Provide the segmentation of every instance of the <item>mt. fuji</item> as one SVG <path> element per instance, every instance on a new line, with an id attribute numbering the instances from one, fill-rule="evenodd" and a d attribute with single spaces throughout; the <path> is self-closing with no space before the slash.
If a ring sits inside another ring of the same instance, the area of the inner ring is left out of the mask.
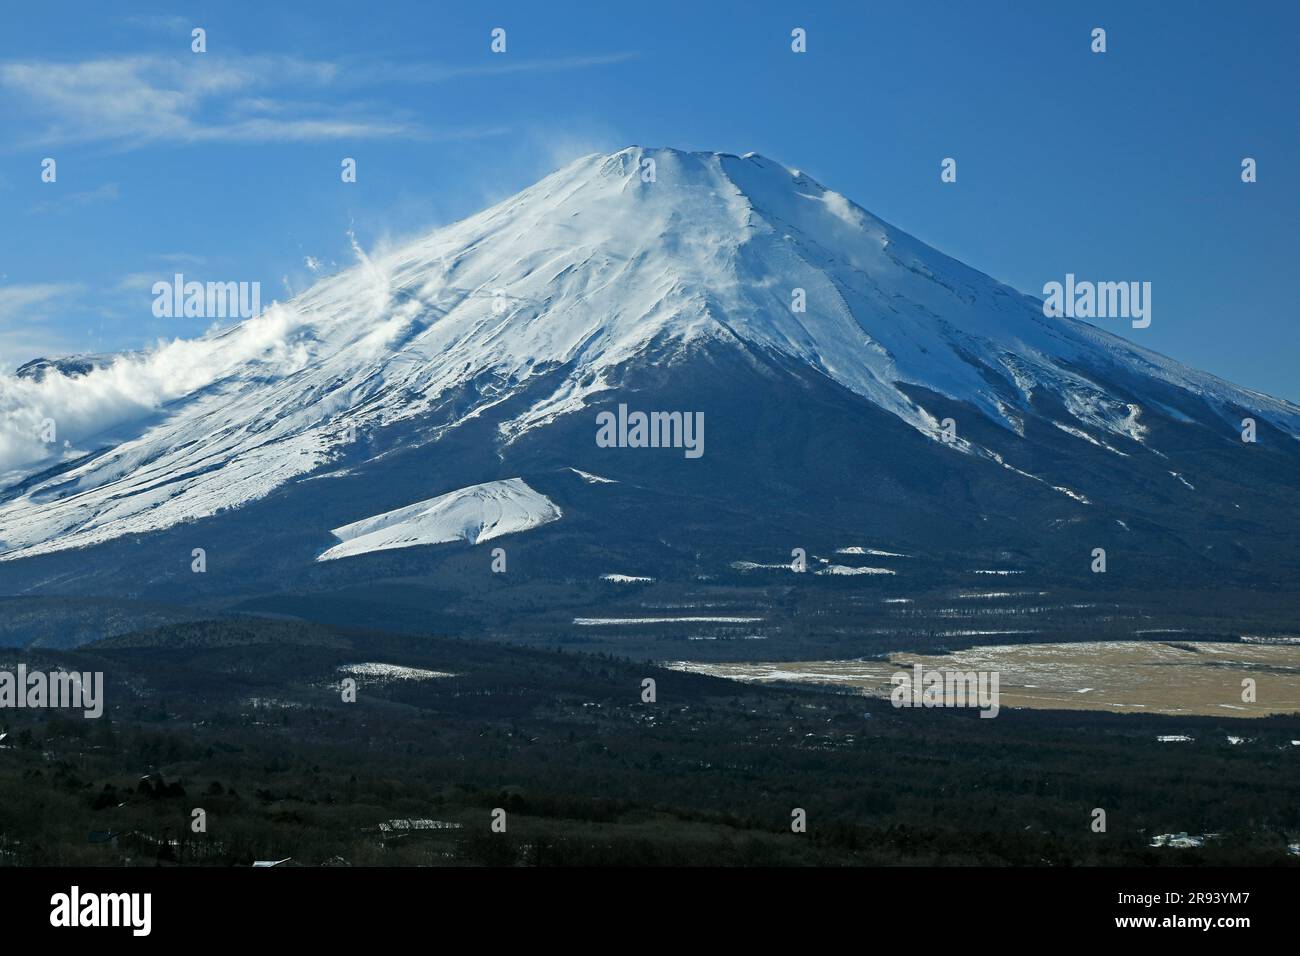
<path id="1" fill-rule="evenodd" d="M 801 173 L 763 157 L 633 147 L 579 160 L 482 213 L 346 270 L 234 327 L 142 352 L 32 362 L 0 383 L 0 588 L 5 594 L 126 594 L 154 599 L 316 591 L 359 581 L 486 572 L 487 560 L 462 560 L 484 526 L 511 554 L 511 574 L 554 582 L 616 573 L 682 580 L 755 579 L 734 565 L 782 566 L 796 547 L 829 554 L 855 543 L 932 559 L 927 579 L 995 563 L 1051 579 L 1086 579 L 1092 549 L 1103 548 L 1126 581 L 1294 583 L 1300 408 L 1198 372 L 1085 322 L 1045 316 L 1042 304 L 923 244 Z M 704 415 L 708 451 L 697 459 L 654 447 L 598 446 L 596 415 L 619 408 Z M 390 513 L 439 514 L 453 500 L 456 534 L 440 528 L 407 541 Z M 339 544 L 339 528 L 386 528 L 379 552 Z M 823 576 L 826 587 L 862 587 L 893 575 Z M 474 501 L 489 501 L 508 518 L 465 513 Z M 207 573 L 190 573 L 194 548 L 205 550 Z M 1253 419 L 1256 441 L 1242 441 L 1243 419 Z M 40 440 L 49 421 L 58 439 Z"/>

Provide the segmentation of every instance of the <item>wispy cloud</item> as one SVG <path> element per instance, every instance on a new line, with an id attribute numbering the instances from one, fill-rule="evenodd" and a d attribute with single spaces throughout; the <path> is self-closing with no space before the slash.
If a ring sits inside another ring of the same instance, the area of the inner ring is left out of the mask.
<path id="1" fill-rule="evenodd" d="M 164 142 L 186 144 L 209 142 L 252 143 L 392 138 L 444 141 L 500 136 L 510 131 L 497 123 L 454 129 L 430 129 L 411 112 L 348 99 L 350 93 L 364 87 L 388 84 L 435 84 L 478 77 L 577 70 L 621 63 L 636 58 L 635 52 L 534 60 L 512 60 L 475 66 L 315 60 L 279 55 L 248 56 L 207 54 L 179 56 L 133 55 L 68 62 L 46 60 L 0 61 L 0 92 L 7 94 L 8 108 L 35 129 L 26 142 L 10 142 L 14 148 L 81 143 L 107 143 L 124 150 Z"/>
<path id="2" fill-rule="evenodd" d="M 129 273 L 120 277 L 113 287 L 113 291 L 125 293 L 147 293 L 157 281 L 168 278 L 159 271 L 152 272 L 137 272 Z"/>
<path id="3" fill-rule="evenodd" d="M 80 285 L 68 283 L 48 283 L 44 284 L 12 285 L 0 285 L 0 323 L 44 318 L 55 305 L 71 296 L 75 295 L 80 289 Z"/>
<path id="4" fill-rule="evenodd" d="M 118 183 L 107 183 L 92 190 L 76 192 L 34 204 L 30 211 L 37 214 L 56 214 L 103 202 L 111 202 L 118 199 L 120 192 Z"/>
<path id="5" fill-rule="evenodd" d="M 579 70 L 625 63 L 638 59 L 641 54 L 632 51 L 597 55 L 561 57 L 544 59 L 519 59 L 499 57 L 492 62 L 480 65 L 406 64 L 385 64 L 367 69 L 370 76 L 412 83 L 441 83 L 459 79 L 498 76 L 525 73 L 549 73 Z"/>
<path id="6" fill-rule="evenodd" d="M 61 353 L 69 345 L 61 329 L 56 329 L 48 320 L 59 314 L 81 294 L 82 286 L 74 283 L 46 283 L 21 285 L 0 285 L 0 369 L 14 366 L 41 353 Z"/>
<path id="7" fill-rule="evenodd" d="M 206 257 L 186 252 L 170 252 L 170 253 L 157 254 L 157 258 L 167 263 L 185 265 L 203 265 L 206 261 Z"/>
<path id="8" fill-rule="evenodd" d="M 347 103 L 304 103 L 291 115 L 274 119 L 250 117 L 229 110 L 231 98 L 284 87 L 318 88 L 330 85 L 338 75 L 338 65 L 279 56 L 229 57 L 190 54 L 191 60 L 153 56 L 130 56 L 74 62 L 33 61 L 0 63 L 0 88 L 12 96 L 11 103 L 43 125 L 32 137 L 33 145 L 92 142 L 116 143 L 129 148 L 160 142 L 189 143 L 210 141 L 253 142 L 332 139 L 343 137 L 421 136 L 422 129 L 400 114 L 355 116 Z"/>
<path id="9" fill-rule="evenodd" d="M 182 31 L 188 33 L 196 24 L 186 18 L 176 15 L 134 15 L 123 17 L 121 22 L 136 27 L 147 29 L 171 32 Z"/>

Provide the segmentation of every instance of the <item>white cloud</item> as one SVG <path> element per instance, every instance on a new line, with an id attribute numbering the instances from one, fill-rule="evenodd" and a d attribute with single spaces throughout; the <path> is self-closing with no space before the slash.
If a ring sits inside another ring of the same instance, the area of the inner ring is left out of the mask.
<path id="1" fill-rule="evenodd" d="M 40 423 L 48 417 L 57 423 L 59 437 L 75 443 L 115 425 L 137 419 L 173 399 L 194 392 L 255 358 L 288 366 L 305 360 L 300 347 L 289 342 L 289 333 L 303 322 L 303 316 L 292 308 L 276 305 L 222 335 L 168 341 L 140 353 L 121 353 L 87 374 L 69 377 L 55 372 L 38 380 L 0 374 L 0 484 L 13 478 L 12 470 L 45 461 L 62 452 L 49 447 L 39 440 Z"/>
<path id="2" fill-rule="evenodd" d="M 366 85 L 436 83 L 517 74 L 557 72 L 619 64 L 637 58 L 637 53 L 627 53 L 506 61 L 470 66 L 350 61 L 344 63 L 277 55 L 252 56 L 207 54 L 175 56 L 134 55 L 65 62 L 46 60 L 0 61 L 0 91 L 9 95 L 9 109 L 26 110 L 35 132 L 17 148 L 91 142 L 132 149 L 160 142 L 188 144 L 206 142 L 251 143 L 377 138 L 404 138 L 443 141 L 498 136 L 510 131 L 497 124 L 456 129 L 429 129 L 411 113 L 343 99 L 347 92 Z"/>
<path id="3" fill-rule="evenodd" d="M 139 421 L 168 402 L 197 391 L 255 361 L 293 375 L 309 361 L 310 326 L 318 318 L 293 303 L 275 304 L 252 318 L 219 332 L 215 324 L 201 337 L 158 342 L 153 348 L 110 356 L 86 375 L 45 374 L 40 380 L 0 372 L 0 488 L 36 467 L 43 467 L 64 456 L 78 454 L 79 444 L 106 430 Z M 390 266 L 363 251 L 352 233 L 348 233 L 360 266 L 356 279 L 358 300 L 368 302 L 364 324 L 371 330 L 357 347 L 382 351 L 390 337 L 400 333 L 410 320 L 410 312 L 392 308 Z M 5 342 L 4 319 L 81 292 L 80 286 L 0 286 L 0 348 Z M 70 441 L 69 449 L 40 441 L 40 425 L 47 417 L 57 423 L 59 442 Z M 123 276 L 120 288 L 138 287 L 145 274 Z M 37 355 L 67 354 L 61 350 L 40 350 L 24 355 L 23 362 Z"/>
<path id="4" fill-rule="evenodd" d="M 293 104 L 292 116 L 250 117 L 230 108 L 230 98 L 289 87 L 323 88 L 333 84 L 339 73 L 338 65 L 289 57 L 222 57 L 190 54 L 190 60 L 155 56 L 127 56 L 75 62 L 33 61 L 0 61 L 0 89 L 11 95 L 11 104 L 26 104 L 39 127 L 28 146 L 107 141 L 129 149 L 157 142 L 257 142 L 369 137 L 420 137 L 428 134 L 419 125 L 398 114 L 378 115 L 337 102 L 302 102 Z"/>

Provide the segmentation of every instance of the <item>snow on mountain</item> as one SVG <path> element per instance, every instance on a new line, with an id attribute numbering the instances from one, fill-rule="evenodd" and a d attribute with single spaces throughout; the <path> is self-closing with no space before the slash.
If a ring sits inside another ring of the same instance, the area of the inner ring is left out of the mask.
<path id="1" fill-rule="evenodd" d="M 588 484 L 613 484 L 618 483 L 614 480 L 573 468 L 568 469 L 576 474 Z"/>
<path id="2" fill-rule="evenodd" d="M 1206 404 L 1225 429 L 1239 427 L 1233 410 L 1244 408 L 1293 436 L 1300 432 L 1300 409 L 1192 370 L 1083 322 L 1043 316 L 1041 304 L 911 238 L 797 171 L 762 157 L 634 147 L 578 160 L 502 203 L 378 258 L 358 252 L 359 264 L 237 326 L 105 361 L 41 364 L 41 373 L 0 378 L 0 557 L 17 558 L 164 528 L 244 505 L 337 459 L 355 434 L 418 421 L 426 443 L 545 380 L 547 390 L 499 425 L 501 445 L 575 412 L 616 384 L 619 368 L 640 361 L 666 362 L 698 345 L 745 347 L 805 364 L 930 437 L 938 438 L 938 421 L 907 392 L 914 385 L 972 405 L 1017 435 L 1038 398 L 1050 394 L 1073 422 L 1053 422 L 1066 433 L 1120 455 L 1112 441 L 1145 441 L 1144 415 L 1165 407 L 1118 398 L 1104 383 L 1115 374 L 1171 386 Z M 1035 478 L 963 437 L 954 447 Z M 37 438 L 47 418 L 59 428 L 56 442 Z M 794 289 L 805 290 L 807 312 L 791 311 Z M 450 395 L 471 396 L 448 407 Z"/>
<path id="3" fill-rule="evenodd" d="M 865 574 L 874 575 L 896 575 L 896 571 L 884 568 L 847 566 L 836 564 L 832 564 L 815 572 L 819 575 L 861 575 Z"/>
<path id="4" fill-rule="evenodd" d="M 376 551 L 463 540 L 475 544 L 559 520 L 562 512 L 554 503 L 517 478 L 474 485 L 334 529 L 331 533 L 341 542 L 320 555 L 318 561 L 338 559 Z"/>

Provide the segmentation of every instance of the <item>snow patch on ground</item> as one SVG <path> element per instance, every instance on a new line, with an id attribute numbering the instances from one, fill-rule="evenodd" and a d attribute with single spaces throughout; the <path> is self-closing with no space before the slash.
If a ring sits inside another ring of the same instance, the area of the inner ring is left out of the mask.
<path id="1" fill-rule="evenodd" d="M 1123 452 L 1104 442 L 1098 440 L 1081 429 L 1053 420 L 1052 424 L 1059 429 L 1073 436 L 1081 439 L 1122 457 L 1129 457 L 1128 453 Z"/>
<path id="2" fill-rule="evenodd" d="M 814 572 L 819 575 L 895 575 L 895 571 L 890 569 L 871 567 L 854 567 L 835 564 Z"/>
<path id="3" fill-rule="evenodd" d="M 593 474 L 574 468 L 568 468 L 573 472 L 590 484 L 619 483 L 615 480 Z"/>
<path id="4" fill-rule="evenodd" d="M 787 564 L 770 564 L 747 561 L 735 561 L 730 565 L 733 569 L 743 571 L 760 570 L 792 570 L 791 565 Z"/>
<path id="5" fill-rule="evenodd" d="M 457 676 L 453 673 L 436 671 L 400 665 L 372 662 L 343 665 L 338 668 L 338 672 L 345 675 L 383 681 L 398 680 L 411 680 L 418 681 L 447 678 Z"/>
<path id="6" fill-rule="evenodd" d="M 760 617 L 698 616 L 684 616 L 682 617 L 649 617 L 627 618 L 574 618 L 573 624 L 579 626 L 589 626 L 694 623 L 759 623 L 764 619 Z"/>
<path id="7" fill-rule="evenodd" d="M 377 551 L 464 540 L 474 545 L 508 534 L 528 530 L 557 520 L 562 516 L 559 507 L 518 478 L 475 485 L 349 524 L 331 531 L 341 542 L 323 553 L 316 560 L 325 561 Z"/>
<path id="8" fill-rule="evenodd" d="M 1149 845 L 1154 848 L 1162 847 L 1183 848 L 1199 848 L 1204 846 L 1207 840 L 1217 839 L 1220 834 L 1210 833 L 1199 835 L 1190 835 L 1185 831 L 1181 832 L 1155 835 Z"/>

